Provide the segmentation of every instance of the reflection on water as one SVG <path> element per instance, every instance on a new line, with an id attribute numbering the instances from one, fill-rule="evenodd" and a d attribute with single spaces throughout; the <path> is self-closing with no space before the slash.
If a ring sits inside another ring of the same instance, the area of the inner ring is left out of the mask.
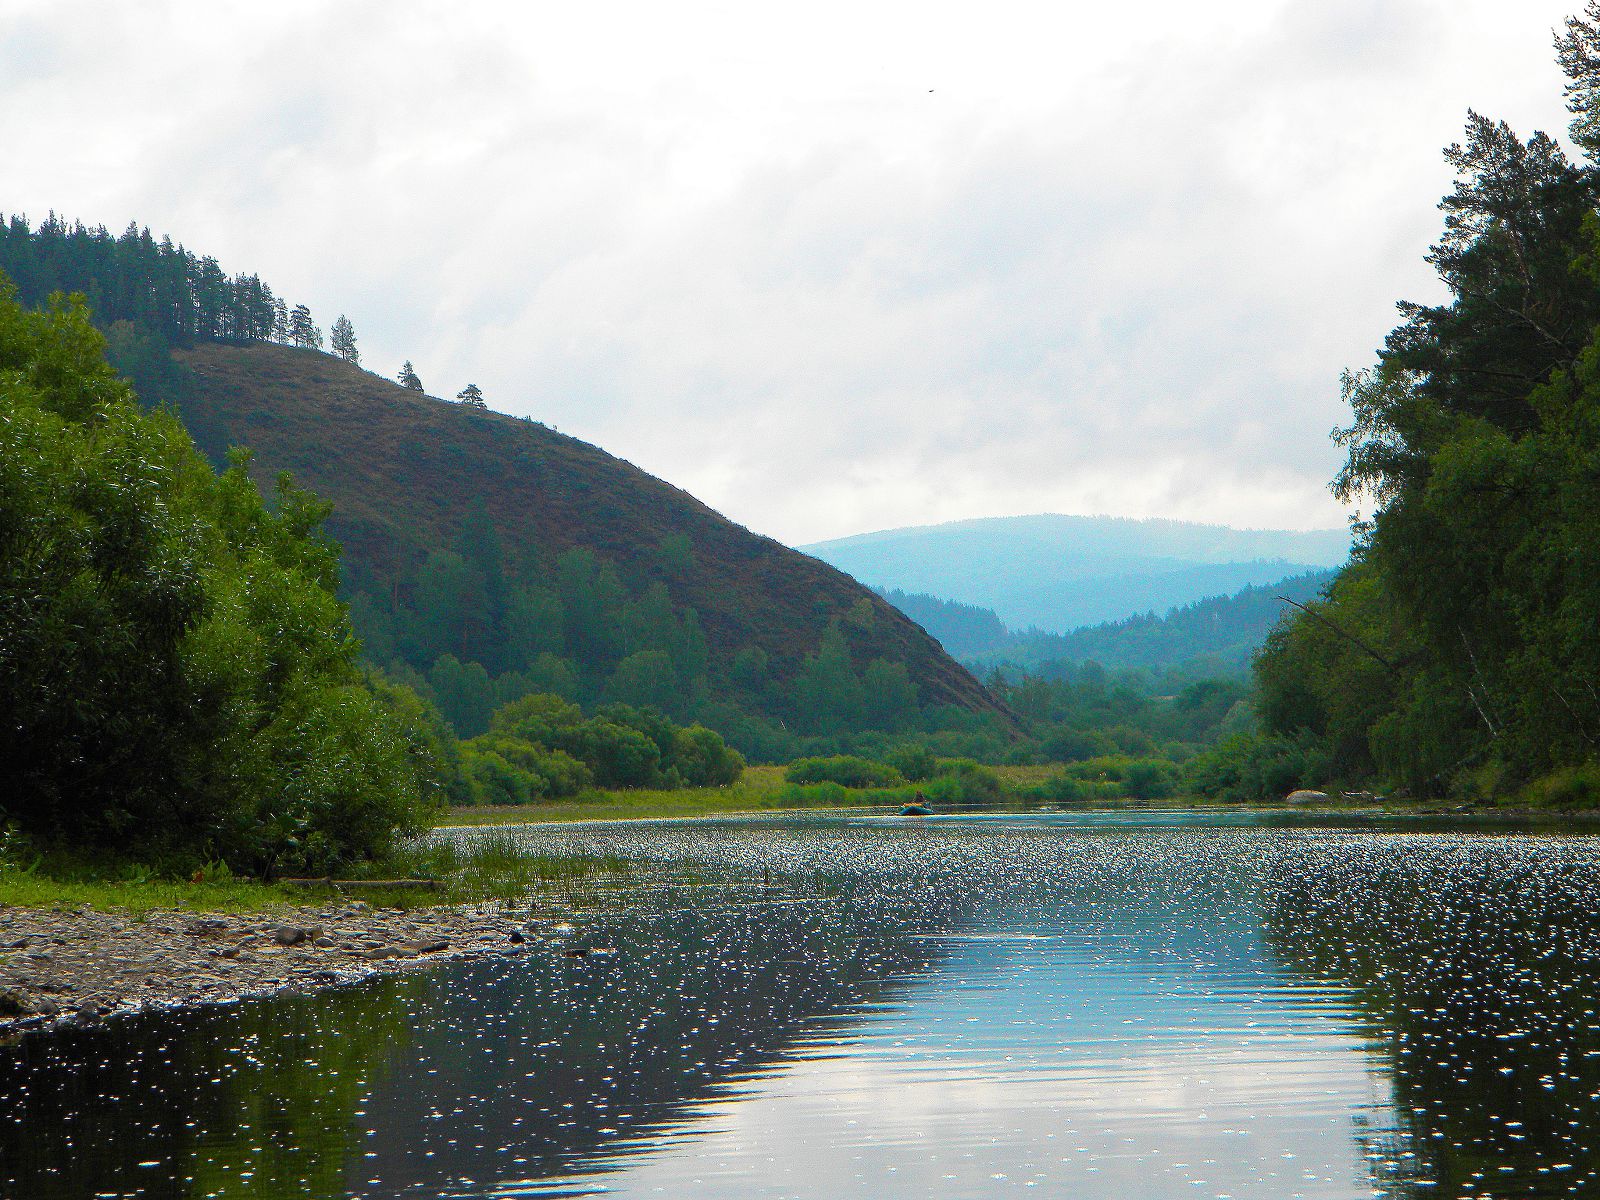
<path id="1" fill-rule="evenodd" d="M 527 831 L 549 853 L 623 853 L 714 884 L 660 889 L 582 930 L 581 941 L 617 953 L 571 958 L 556 947 L 520 959 L 453 966 L 335 993 L 156 1018 L 0 1050 L 0 1193 L 19 1196 L 288 1196 L 1105 1197 L 1567 1196 L 1599 1192 L 1600 1023 L 1592 986 L 1600 953 L 1600 840 L 1515 835 L 1268 827 L 1249 818 L 1146 813 L 1136 818 L 930 821 L 752 820 Z"/>

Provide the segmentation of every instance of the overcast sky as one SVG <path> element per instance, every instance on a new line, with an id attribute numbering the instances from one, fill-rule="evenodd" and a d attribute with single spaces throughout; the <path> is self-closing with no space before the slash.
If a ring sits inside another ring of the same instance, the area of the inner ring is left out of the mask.
<path id="1" fill-rule="evenodd" d="M 1337 373 L 1369 363 L 1401 299 L 1438 295 L 1425 255 L 1450 178 L 1438 150 L 1459 135 L 1468 106 L 1529 129 L 1565 130 L 1550 32 L 1578 0 L 1286 0 L 982 3 L 450 3 L 0 0 L 0 211 L 65 214 L 119 230 L 131 219 L 263 279 L 328 325 L 342 311 L 354 320 L 366 366 L 389 376 L 409 357 L 431 393 L 448 396 L 475 380 L 494 408 L 543 420 L 631 460 L 757 530 L 796 543 L 915 523 L 1036 512 L 1161 516 L 1262 527 L 1337 527 L 1344 519 L 1325 487 L 1339 460 L 1327 432 L 1342 420 Z"/>

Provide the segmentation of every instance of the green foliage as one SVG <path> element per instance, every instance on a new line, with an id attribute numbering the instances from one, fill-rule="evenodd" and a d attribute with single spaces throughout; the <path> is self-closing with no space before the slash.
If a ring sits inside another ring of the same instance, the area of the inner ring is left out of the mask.
<path id="1" fill-rule="evenodd" d="M 919 782 L 931 778 L 938 770 L 938 759 L 926 745 L 911 743 L 897 746 L 884 753 L 882 761 L 897 772 L 905 779 L 912 782 Z"/>
<path id="2" fill-rule="evenodd" d="M 728 786 L 738 781 L 745 766 L 743 757 L 725 743 L 720 734 L 697 724 L 675 732 L 669 769 L 676 770 L 685 785 L 691 787 L 713 787 Z"/>
<path id="3" fill-rule="evenodd" d="M 428 556 L 418 573 L 414 596 L 418 616 L 415 625 L 416 652 L 423 661 L 432 661 L 447 653 L 464 661 L 480 663 L 493 633 L 487 581 L 482 570 L 455 551 L 433 550 Z"/>
<path id="4" fill-rule="evenodd" d="M 579 706 L 553 694 L 525 694 L 499 707 L 487 721 L 488 732 L 463 744 L 462 749 L 475 803 L 522 804 L 574 796 L 591 788 L 725 787 L 739 780 L 745 761 L 715 732 L 698 725 L 681 728 L 656 711 L 619 704 L 605 706 L 587 718 Z"/>
<path id="5" fill-rule="evenodd" d="M 566 753 L 502 734 L 490 733 L 463 743 L 462 751 L 472 788 L 470 803 L 497 805 L 515 805 L 575 796 L 594 785 L 594 776 L 586 764 Z"/>
<path id="6" fill-rule="evenodd" d="M 505 661 L 514 669 L 525 667 L 546 656 L 559 657 L 565 647 L 562 605 L 554 592 L 547 588 L 538 586 L 524 586 L 513 589 L 507 602 L 506 621 Z"/>
<path id="7" fill-rule="evenodd" d="M 133 225 L 115 238 L 103 227 L 91 229 L 52 215 L 34 230 L 21 215 L 0 220 L 0 269 L 14 281 L 22 304 L 41 306 L 55 293 L 82 294 L 99 319 L 109 325 L 123 322 L 134 335 L 165 345 L 185 345 L 197 339 L 286 342 L 291 339 L 286 306 L 257 276 L 227 275 L 213 258 L 203 258 Z"/>
<path id="8" fill-rule="evenodd" d="M 1263 585 L 1252 585 L 1171 608 L 1164 613 L 1146 612 L 1061 633 L 1036 630 L 1009 632 L 991 610 L 892 591 L 885 596 L 934 634 L 951 653 L 970 665 L 1004 664 L 1041 674 L 1053 664 L 1097 662 L 1109 668 L 1170 669 L 1183 666 L 1215 676 L 1240 677 L 1247 675 L 1251 658 L 1285 609 L 1281 596 L 1301 603 L 1319 594 L 1336 574 L 1330 570 L 1310 572 Z"/>
<path id="9" fill-rule="evenodd" d="M 603 788 L 649 787 L 661 781 L 661 754 L 656 742 L 640 731 L 603 718 L 593 718 L 562 732 L 560 747 L 590 766 L 595 775 L 596 783 Z"/>
<path id="10" fill-rule="evenodd" d="M 1385 781 L 1420 796 L 1475 790 L 1492 777 L 1498 787 L 1583 767 L 1600 756 L 1600 641 L 1600 510 L 1592 503 L 1600 450 L 1600 181 L 1596 161 L 1571 163 L 1553 139 L 1539 133 L 1524 142 L 1505 125 L 1471 114 L 1464 142 L 1446 151 L 1459 179 L 1444 203 L 1445 233 L 1431 257 L 1451 295 L 1441 306 L 1406 304 L 1374 367 L 1344 379 L 1354 422 L 1337 436 L 1349 457 L 1335 484 L 1341 497 L 1375 503 L 1358 558 L 1322 604 L 1275 636 L 1260 663 L 1263 720 L 1273 735 L 1316 738 L 1337 777 Z M 1561 41 L 1561 61 L 1571 72 L 1600 53 L 1600 31 L 1576 21 Z M 1587 149 L 1589 83 L 1574 77 L 1576 130 Z"/>
<path id="11" fill-rule="evenodd" d="M 608 694 L 618 702 L 667 710 L 678 708 L 681 696 L 672 662 L 667 653 L 660 650 L 641 650 L 621 660 L 613 674 L 607 689 Z"/>
<path id="12" fill-rule="evenodd" d="M 1522 799 L 1538 807 L 1557 809 L 1592 809 L 1600 806 L 1600 766 L 1592 762 L 1559 770 L 1532 782 L 1522 792 Z"/>
<path id="13" fill-rule="evenodd" d="M 836 622 L 829 625 L 822 635 L 817 651 L 807 657 L 795 680 L 793 704 L 797 720 L 804 731 L 814 733 L 838 733 L 861 725 L 865 715 L 865 700 L 861 682 L 855 673 L 849 649 L 840 626 Z"/>
<path id="14" fill-rule="evenodd" d="M 216 477 L 170 413 L 143 413 L 102 357 L 104 346 L 82 306 L 58 300 L 43 314 L 25 311 L 0 279 L 0 715 L 0 769 L 7 781 L 0 816 L 40 840 L 147 853 L 220 857 L 243 869 L 322 869 L 379 850 L 397 833 L 417 827 L 434 788 L 424 750 L 361 683 L 344 607 L 334 598 L 338 551 L 318 530 L 329 509 L 282 478 L 270 509 L 248 478 L 246 453 Z"/>
<path id="15" fill-rule="evenodd" d="M 1058 772 L 1041 782 L 1026 789 L 1023 794 L 1031 800 L 1075 804 L 1117 800 L 1123 797 L 1124 790 L 1119 782 L 1103 780 L 1087 780 L 1062 772 Z"/>
<path id="16" fill-rule="evenodd" d="M 864 721 L 868 728 L 896 732 L 909 728 L 916 720 L 918 715 L 917 691 L 904 663 L 879 658 L 871 661 L 862 675 Z"/>
<path id="17" fill-rule="evenodd" d="M 475 661 L 463 663 L 453 655 L 447 654 L 437 659 L 426 677 L 440 710 L 460 736 L 471 737 L 487 729 L 494 706 L 494 690 L 489 676 L 481 664 Z"/>
<path id="18" fill-rule="evenodd" d="M 839 808 L 859 802 L 859 797 L 853 797 L 850 790 L 843 785 L 832 781 L 824 781 L 810 784 L 786 783 L 780 794 L 781 807 L 793 808 L 814 807 Z"/>
<path id="19" fill-rule="evenodd" d="M 330 330 L 330 350 L 338 357 L 354 365 L 359 365 L 360 359 L 354 328 L 347 316 L 341 314 L 335 321 Z"/>
<path id="20" fill-rule="evenodd" d="M 925 784 L 923 790 L 929 799 L 942 803 L 965 804 L 994 804 L 1004 798 L 1004 787 L 998 775 L 993 770 L 967 759 L 941 761 L 935 776 Z"/>
<path id="21" fill-rule="evenodd" d="M 581 723 L 583 717 L 582 710 L 575 704 L 558 695 L 532 694 L 504 705 L 493 714 L 490 725 L 493 730 L 536 743 L 553 744 L 560 732 Z"/>
<path id="22" fill-rule="evenodd" d="M 1304 788 L 1320 789 L 1330 781 L 1332 764 L 1322 741 L 1304 732 L 1294 739 L 1270 735 L 1239 735 L 1195 756 L 1185 767 L 1183 781 L 1185 788 L 1197 795 L 1228 801 L 1249 802 L 1277 802 L 1296 790 Z"/>
<path id="23" fill-rule="evenodd" d="M 743 648 L 735 655 L 732 666 L 732 677 L 735 684 L 751 692 L 758 693 L 766 686 L 769 676 L 770 656 L 759 647 L 752 646 Z"/>
<path id="24" fill-rule="evenodd" d="M 803 758 L 790 763 L 785 771 L 785 778 L 788 782 L 801 785 L 830 782 L 849 788 L 871 788 L 896 786 L 906 781 L 896 769 L 885 764 L 854 756 L 834 756 L 826 758 Z"/>
<path id="25" fill-rule="evenodd" d="M 429 809 L 472 803 L 472 795 L 459 744 L 452 730 L 435 705 L 412 688 L 388 677 L 381 672 L 368 669 L 365 678 L 366 685 L 405 741 L 419 795 Z"/>
<path id="26" fill-rule="evenodd" d="M 16 218 L 0 224 L 0 265 L 14 264 L 28 300 L 38 303 L 55 287 L 82 288 L 111 332 L 115 359 L 151 406 L 174 406 L 215 464 L 234 443 L 258 447 L 257 469 L 287 467 L 340 505 L 333 527 L 345 543 L 344 594 L 370 661 L 390 669 L 397 658 L 425 680 L 447 656 L 434 698 L 463 737 L 482 733 L 485 711 L 529 690 L 556 691 L 589 706 L 619 699 L 727 730 L 744 747 L 771 759 L 793 754 L 805 736 L 850 737 L 873 726 L 909 734 L 938 725 L 930 699 L 1003 717 L 968 675 L 862 588 L 811 560 L 744 531 L 634 468 L 547 427 L 425 400 L 409 362 L 396 385 L 328 356 L 287 348 L 315 346 L 322 338 L 305 306 L 288 307 L 253 277 L 228 276 L 215 264 L 132 228 L 121 239 L 52 219 L 35 230 Z M 335 351 L 355 360 L 354 331 L 343 318 L 332 329 Z M 820 647 L 819 637 L 833 620 L 843 626 L 838 641 Z M 803 690 L 796 687 L 808 655 L 821 658 Z M 829 666 L 840 666 L 841 692 L 827 687 Z"/>

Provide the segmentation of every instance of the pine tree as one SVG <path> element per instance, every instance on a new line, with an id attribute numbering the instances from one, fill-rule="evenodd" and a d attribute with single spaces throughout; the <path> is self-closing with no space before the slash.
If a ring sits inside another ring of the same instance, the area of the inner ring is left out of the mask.
<path id="1" fill-rule="evenodd" d="M 314 323 L 308 306 L 304 304 L 297 304 L 292 311 L 289 320 L 289 336 L 291 344 L 297 347 L 321 350 L 323 346 L 323 335 Z"/>
<path id="2" fill-rule="evenodd" d="M 483 409 L 487 408 L 482 392 L 475 383 L 469 383 L 457 396 L 458 401 L 464 405 L 478 409 Z"/>
<path id="3" fill-rule="evenodd" d="M 397 377 L 397 381 L 403 386 L 408 389 L 420 392 L 424 390 L 422 382 L 415 372 L 412 364 L 408 359 L 403 365 Z"/>
<path id="4" fill-rule="evenodd" d="M 355 331 L 347 316 L 341 314 L 334 323 L 331 329 L 330 341 L 332 352 L 345 361 L 354 365 L 359 365 L 360 357 L 356 344 Z"/>

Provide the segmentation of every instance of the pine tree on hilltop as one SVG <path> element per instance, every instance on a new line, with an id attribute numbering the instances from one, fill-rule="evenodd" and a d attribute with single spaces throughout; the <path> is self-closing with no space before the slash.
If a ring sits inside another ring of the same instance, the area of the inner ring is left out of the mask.
<path id="1" fill-rule="evenodd" d="M 354 365 L 360 365 L 360 356 L 356 346 L 356 340 L 353 323 L 342 313 L 332 325 L 330 341 L 332 352 L 343 360 Z"/>
<path id="2" fill-rule="evenodd" d="M 323 335 L 314 323 L 308 306 L 304 304 L 297 304 L 289 316 L 289 337 L 291 344 L 297 347 L 321 350 L 323 346 Z"/>
<path id="3" fill-rule="evenodd" d="M 475 383 L 469 383 L 457 396 L 458 401 L 466 406 L 481 409 L 487 408 L 482 392 Z"/>
<path id="4" fill-rule="evenodd" d="M 411 361 L 406 360 L 397 376 L 397 381 L 405 388 L 420 392 L 424 390 L 422 382 L 415 372 Z"/>

